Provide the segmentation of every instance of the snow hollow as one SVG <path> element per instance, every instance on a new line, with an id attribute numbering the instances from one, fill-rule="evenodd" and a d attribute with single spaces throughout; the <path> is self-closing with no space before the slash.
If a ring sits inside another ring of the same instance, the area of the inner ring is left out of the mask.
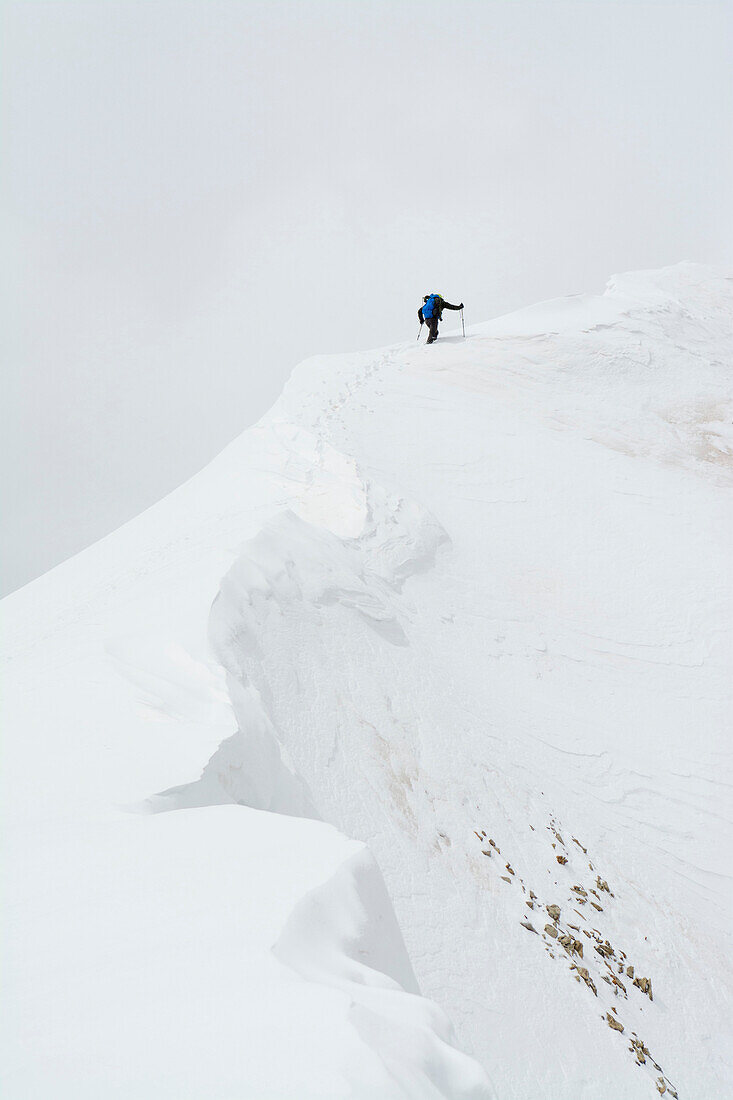
<path id="1" fill-rule="evenodd" d="M 308 360 L 296 369 L 275 408 L 192 480 L 123 528 L 3 601 L 3 1096 L 17 1100 L 232 1100 L 463 1098 L 582 1100 L 724 1100 L 731 1088 L 731 723 L 733 684 L 733 280 L 706 267 L 684 265 L 612 278 L 605 294 L 549 302 L 423 345 Z"/>

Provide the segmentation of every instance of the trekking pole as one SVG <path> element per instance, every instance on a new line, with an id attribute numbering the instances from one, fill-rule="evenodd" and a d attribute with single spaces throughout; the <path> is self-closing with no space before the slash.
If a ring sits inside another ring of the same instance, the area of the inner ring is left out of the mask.
<path id="1" fill-rule="evenodd" d="M 423 323 L 421 321 L 420 328 L 418 334 L 417 341 L 419 342 L 420 337 L 422 328 L 423 327 Z"/>
<path id="2" fill-rule="evenodd" d="M 465 339 L 465 331 L 464 316 L 463 309 L 461 309 L 461 316 L 462 326 L 463 336 Z"/>

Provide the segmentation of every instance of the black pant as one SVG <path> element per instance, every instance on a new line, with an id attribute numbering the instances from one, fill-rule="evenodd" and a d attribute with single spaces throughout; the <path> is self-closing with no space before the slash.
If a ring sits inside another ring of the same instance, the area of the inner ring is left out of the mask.
<path id="1" fill-rule="evenodd" d="M 438 316 L 434 316 L 425 321 L 428 328 L 428 334 L 427 343 L 429 344 L 435 341 L 438 335 Z"/>

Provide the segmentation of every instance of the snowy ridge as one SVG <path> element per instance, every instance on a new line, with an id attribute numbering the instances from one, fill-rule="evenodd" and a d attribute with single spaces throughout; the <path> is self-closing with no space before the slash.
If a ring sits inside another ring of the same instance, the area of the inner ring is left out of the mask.
<path id="1" fill-rule="evenodd" d="M 123 929 L 129 912 L 146 911 L 151 880 L 169 881 L 169 898 L 154 901 L 174 956 L 186 961 L 217 911 L 240 915 L 226 934 L 205 937 L 217 980 L 199 976 L 196 987 L 226 1034 L 247 1019 L 246 1059 L 224 1058 L 209 1044 L 190 1066 L 193 1035 L 177 1016 L 150 1052 L 141 1033 L 125 1036 L 127 1062 L 143 1067 L 121 1096 L 178 1095 L 149 1088 L 173 1059 L 197 1096 L 442 1096 L 600 1100 L 654 1096 L 723 1098 L 731 1072 L 728 1006 L 733 989 L 729 924 L 733 830 L 727 799 L 733 780 L 728 740 L 733 660 L 731 537 L 733 279 L 693 264 L 612 279 L 606 294 L 542 304 L 436 343 L 307 361 L 296 370 L 275 409 L 199 475 L 137 521 L 4 602 L 11 673 L 7 708 L 10 748 L 11 883 L 17 898 L 14 957 L 29 956 L 28 926 L 43 942 L 44 911 L 27 882 L 48 876 L 45 849 L 61 843 L 70 884 L 56 883 L 63 928 L 82 920 L 78 959 L 96 926 Z M 103 1044 L 92 1074 L 61 1064 L 53 1050 L 31 1071 L 21 1055 L 12 1064 L 13 1096 L 43 1093 L 48 1072 L 75 1097 L 105 1093 L 120 1061 Z M 66 987 L 89 993 L 71 953 L 58 984 L 39 971 L 21 1027 L 54 1036 Z M 216 853 L 202 882 L 198 859 L 186 870 L 199 905 L 180 897 L 176 852 Z M 142 924 L 137 926 L 138 964 L 146 973 L 166 966 Z M 225 961 L 234 953 L 249 974 L 230 1004 Z M 111 990 L 126 984 L 102 949 L 93 957 Z M 124 1002 L 98 1009 L 99 1033 L 113 1034 Z M 64 1050 L 89 1041 L 88 1024 L 73 1015 Z M 67 844 L 58 823 L 74 820 Z M 33 773 L 33 799 L 20 779 Z"/>
<path id="2" fill-rule="evenodd" d="M 270 521 L 255 538 L 247 542 L 223 581 L 210 613 L 209 634 L 212 649 L 228 676 L 229 693 L 239 729 L 221 745 L 197 782 L 160 793 L 147 800 L 147 807 L 156 811 L 232 801 L 277 812 L 318 816 L 304 785 L 286 761 L 288 755 L 272 717 L 273 690 L 262 665 L 260 639 L 283 624 L 289 645 L 298 640 L 299 620 L 320 627 L 320 611 L 335 605 L 357 615 L 363 623 L 393 646 L 408 644 L 400 620 L 400 592 L 409 576 L 430 568 L 441 545 L 450 540 L 435 519 L 419 504 L 394 497 L 360 477 L 355 465 L 331 449 L 316 448 L 314 438 L 283 423 L 276 429 L 302 446 L 301 459 L 314 461 L 312 484 L 319 484 L 323 467 L 329 471 L 328 494 L 320 492 L 296 505 L 300 514 L 287 510 Z M 335 530 L 307 521 L 306 515 L 324 521 L 327 504 L 331 509 Z M 362 524 L 358 537 L 348 535 Z"/>
<path id="3" fill-rule="evenodd" d="M 500 381 L 522 391 L 522 402 L 552 423 L 588 433 L 590 439 L 626 454 L 649 456 L 660 462 L 705 471 L 705 476 L 728 486 L 733 480 L 733 423 L 729 369 L 730 279 L 698 265 L 686 264 L 654 273 L 641 272 L 612 277 L 603 296 L 585 295 L 544 303 L 477 327 L 472 331 L 494 344 L 501 337 L 501 365 L 487 349 L 493 370 L 487 373 L 481 352 L 468 364 L 453 362 L 447 367 L 451 381 L 473 388 L 494 387 Z"/>

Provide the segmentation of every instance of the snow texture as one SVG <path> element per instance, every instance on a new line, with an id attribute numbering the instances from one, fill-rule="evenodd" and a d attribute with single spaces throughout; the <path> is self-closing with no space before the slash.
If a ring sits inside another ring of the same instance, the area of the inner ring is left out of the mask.
<path id="1" fill-rule="evenodd" d="M 733 651 L 733 393 L 733 280 L 711 269 L 684 265 L 612 278 L 604 295 L 551 301 L 425 345 L 309 360 L 297 368 L 275 408 L 195 478 L 130 524 L 4 601 L 5 1043 L 2 1094 L 14 1097 L 230 1098 L 361 1097 L 635 1100 L 662 1094 L 702 1100 L 727 1097 L 731 1078 L 731 711 Z"/>

